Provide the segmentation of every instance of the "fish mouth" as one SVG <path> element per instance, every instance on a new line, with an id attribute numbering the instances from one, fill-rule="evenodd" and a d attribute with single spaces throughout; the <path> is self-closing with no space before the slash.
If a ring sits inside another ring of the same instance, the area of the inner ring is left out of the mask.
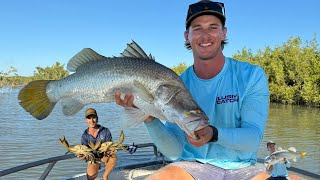
<path id="1" fill-rule="evenodd" d="M 198 118 L 202 117 L 200 118 L 205 118 L 207 117 L 203 114 L 205 113 L 200 112 L 202 111 L 198 109 L 196 110 L 192 110 L 188 112 L 185 113 L 185 117 L 187 118 L 191 118 L 192 120 L 193 117 Z"/>
<path id="2" fill-rule="evenodd" d="M 190 130 L 195 131 L 199 130 L 209 125 L 209 122 L 206 120 L 199 118 L 201 119 L 197 119 L 189 122 L 185 124 L 186 129 Z"/>
<path id="3" fill-rule="evenodd" d="M 190 136 L 195 139 L 199 139 L 199 137 L 195 134 L 195 130 L 196 131 L 208 126 L 209 124 L 208 118 L 206 116 L 202 115 L 201 116 L 193 117 L 189 117 L 187 121 L 177 121 L 176 123 L 184 132 Z"/>

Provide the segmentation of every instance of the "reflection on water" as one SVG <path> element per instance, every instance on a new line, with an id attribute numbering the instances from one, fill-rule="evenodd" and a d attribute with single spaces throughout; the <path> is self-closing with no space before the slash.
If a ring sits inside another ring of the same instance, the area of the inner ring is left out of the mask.
<path id="1" fill-rule="evenodd" d="M 66 117 L 62 114 L 59 102 L 47 119 L 40 121 L 33 118 L 20 107 L 17 100 L 18 89 L 14 89 L 10 94 L 0 94 L 0 113 L 2 117 L 0 119 L 0 151 L 1 157 L 0 170 L 42 159 L 54 156 L 62 155 L 67 151 L 59 142 L 58 138 L 65 136 L 70 144 L 79 144 L 81 135 L 87 126 L 83 116 L 85 108 L 74 116 L 70 117 Z M 258 152 L 258 157 L 263 158 L 268 155 L 266 144 L 267 140 L 272 140 L 276 142 L 278 147 L 287 148 L 293 146 L 299 151 L 306 151 L 307 155 L 305 159 L 300 159 L 296 162 L 291 162 L 294 167 L 298 167 L 315 173 L 320 174 L 320 113 L 319 109 L 294 106 L 289 106 L 277 105 L 271 104 L 269 116 L 263 141 Z M 93 107 L 97 109 L 99 116 L 99 123 L 110 128 L 114 140 L 118 140 L 122 122 L 121 117 L 122 108 L 111 103 L 109 104 L 91 104 L 86 107 Z M 58 162 L 50 173 L 47 179 L 58 179 L 76 174 L 85 172 L 86 167 L 86 163 L 77 159 Z M 125 143 L 143 143 L 150 142 L 150 138 L 144 125 L 142 124 L 133 128 L 123 128 L 125 136 Z M 134 156 L 124 152 L 119 152 L 119 164 L 126 162 L 136 162 L 140 158 L 150 159 L 153 149 L 138 149 Z M 47 165 L 34 168 L 10 175 L 5 176 L 6 179 L 38 179 L 41 175 Z M 144 156 L 148 153 L 150 156 Z"/>
<path id="2" fill-rule="evenodd" d="M 271 104 L 269 112 L 269 116 L 264 136 L 263 142 L 260 147 L 258 157 L 263 157 L 269 154 L 266 148 L 266 143 L 268 140 L 272 140 L 276 142 L 276 147 L 281 147 L 286 149 L 290 147 L 295 147 L 299 151 L 303 151 L 307 152 L 306 156 L 303 160 L 298 158 L 297 162 L 291 161 L 292 166 L 296 167 L 316 173 L 320 175 L 320 108 L 313 108 L 297 106 L 287 106 L 283 105 Z"/>

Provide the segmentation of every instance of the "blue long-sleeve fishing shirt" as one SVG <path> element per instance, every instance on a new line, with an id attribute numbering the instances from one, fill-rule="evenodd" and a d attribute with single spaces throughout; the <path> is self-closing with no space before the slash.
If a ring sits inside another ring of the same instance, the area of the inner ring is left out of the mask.
<path id="1" fill-rule="evenodd" d="M 286 162 L 288 163 L 277 163 L 273 165 L 273 170 L 274 171 L 270 172 L 267 171 L 268 174 L 271 174 L 272 177 L 286 177 L 290 176 L 288 174 L 287 167 L 288 169 L 291 165 L 290 162 Z"/>
<path id="2" fill-rule="evenodd" d="M 164 155 L 173 160 L 196 160 L 204 163 L 208 163 L 226 169 L 235 169 L 248 166 L 256 163 L 256 154 L 263 137 L 264 129 L 266 124 L 268 112 L 269 98 L 268 82 L 265 73 L 261 67 L 229 58 L 225 58 L 224 68 L 214 78 L 206 80 L 198 78 L 195 73 L 192 66 L 187 69 L 181 76 L 181 78 L 197 103 L 207 115 L 211 125 L 215 126 L 218 130 L 218 141 L 208 143 L 201 147 L 195 147 L 190 144 L 187 139 L 184 132 L 174 123 L 166 122 L 165 126 L 158 118 L 145 124 L 153 141 Z"/>

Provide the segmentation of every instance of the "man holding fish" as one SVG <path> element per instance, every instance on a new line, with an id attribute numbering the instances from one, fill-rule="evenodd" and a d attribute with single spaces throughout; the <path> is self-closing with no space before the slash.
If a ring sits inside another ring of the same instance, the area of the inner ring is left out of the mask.
<path id="1" fill-rule="evenodd" d="M 268 180 L 277 179 L 289 179 L 287 169 L 288 168 L 292 165 L 291 164 L 285 157 L 281 163 L 277 163 L 266 167 L 266 170 L 268 174 L 272 174 L 271 175 L 268 179 Z M 267 144 L 267 148 L 270 153 L 271 156 L 276 150 L 275 143 L 272 141 L 268 141 Z M 267 158 L 270 157 L 269 155 Z"/>
<path id="2" fill-rule="evenodd" d="M 20 90 L 18 97 L 20 105 L 36 119 L 41 120 L 49 116 L 57 102 L 61 102 L 62 112 L 68 116 L 72 116 L 91 103 L 108 103 L 116 101 L 120 105 L 126 108 L 128 122 L 132 125 L 144 122 L 154 143 L 166 157 L 178 161 L 161 169 L 148 178 L 151 179 L 250 179 L 266 169 L 260 166 L 255 166 L 257 152 L 262 140 L 268 113 L 269 97 L 268 82 L 265 72 L 261 67 L 224 56 L 222 51 L 226 43 L 227 29 L 225 25 L 226 20 L 224 4 L 207 0 L 203 0 L 189 6 L 186 19 L 185 44 L 186 48 L 193 51 L 194 64 L 185 71 L 180 77 L 168 68 L 156 62 L 152 55 L 147 55 L 136 42 L 130 43 L 120 57 L 106 57 L 101 55 L 89 48 L 85 48 L 73 57 L 67 64 L 67 68 L 72 74 L 60 80 L 44 80 L 32 81 Z M 166 121 L 164 125 L 159 119 Z"/>
<path id="3" fill-rule="evenodd" d="M 209 124 L 195 130 L 193 138 L 186 130 L 183 131 L 177 120 L 175 124 L 171 122 L 162 123 L 159 119 L 152 116 L 146 117 L 144 122 L 154 143 L 166 157 L 177 161 L 168 165 L 151 175 L 148 179 L 239 179 L 252 179 L 266 169 L 260 166 L 255 166 L 257 152 L 262 140 L 268 113 L 269 96 L 268 83 L 265 72 L 261 67 L 229 58 L 224 56 L 222 51 L 226 42 L 227 29 L 225 25 L 226 18 L 224 4 L 207 0 L 203 0 L 189 6 L 186 19 L 185 44 L 186 48 L 193 51 L 194 63 L 180 77 L 196 102 L 201 108 L 209 120 Z M 131 93 L 115 92 L 115 99 L 116 103 L 126 108 L 128 114 L 139 110 L 134 104 L 135 96 Z"/>
<path id="4" fill-rule="evenodd" d="M 298 157 L 303 158 L 305 157 L 306 153 L 307 152 L 300 151 L 302 152 L 298 152 L 295 147 L 290 147 L 287 149 L 282 149 L 280 146 L 276 151 L 275 144 L 273 141 L 268 141 L 267 146 L 267 148 L 270 153 L 270 155 L 265 158 L 264 166 L 265 165 L 266 166 L 266 170 L 269 175 L 271 174 L 271 175 L 268 179 L 268 180 L 272 180 L 279 179 L 279 180 L 283 179 L 283 180 L 287 179 L 296 180 L 300 180 L 301 178 L 294 175 L 289 175 L 287 171 L 287 170 L 291 165 L 289 161 L 290 159 L 294 162 L 296 162 Z"/>

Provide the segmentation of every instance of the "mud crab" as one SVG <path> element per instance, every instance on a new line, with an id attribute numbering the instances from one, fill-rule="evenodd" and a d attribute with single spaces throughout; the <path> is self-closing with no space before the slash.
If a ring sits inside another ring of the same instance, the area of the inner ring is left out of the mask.
<path id="1" fill-rule="evenodd" d="M 88 147 L 84 145 L 69 145 L 69 144 L 65 138 L 64 136 L 61 140 L 59 137 L 59 139 L 61 143 L 68 151 L 67 150 L 66 154 L 70 152 L 75 154 L 76 155 L 83 155 L 87 157 L 88 157 L 88 162 L 91 163 L 95 163 L 96 160 L 95 159 L 93 152 L 94 150 L 98 149 L 101 143 L 100 139 L 96 144 L 94 144 L 91 142 L 89 142 L 89 147 Z"/>
<path id="2" fill-rule="evenodd" d="M 120 130 L 120 137 L 118 142 L 114 142 L 110 141 L 102 143 L 98 151 L 101 155 L 102 153 L 104 157 L 109 157 L 113 154 L 116 154 L 117 152 L 117 150 L 122 150 L 127 151 L 126 147 L 129 146 L 121 143 L 124 141 L 124 135 L 122 130 Z M 111 152 L 112 152 L 112 154 L 108 153 Z"/>

